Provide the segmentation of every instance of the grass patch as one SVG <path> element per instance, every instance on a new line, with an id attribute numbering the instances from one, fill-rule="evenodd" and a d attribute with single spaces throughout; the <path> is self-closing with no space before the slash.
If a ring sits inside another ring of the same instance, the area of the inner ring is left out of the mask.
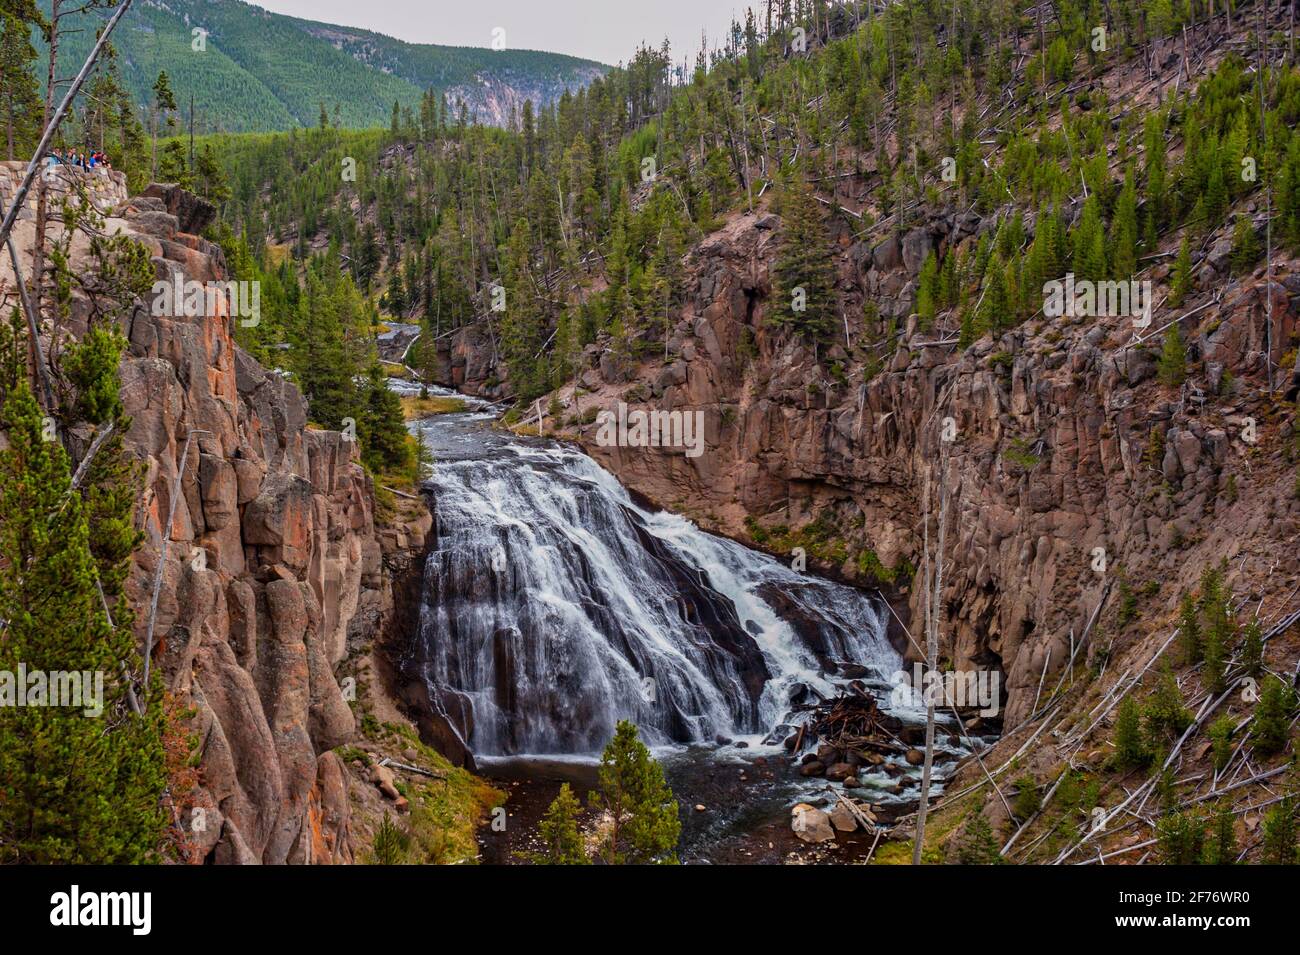
<path id="1" fill-rule="evenodd" d="M 476 839 L 477 828 L 491 810 L 505 801 L 505 793 L 464 769 L 454 766 L 435 750 L 422 742 L 412 727 L 383 722 L 377 735 L 392 745 L 414 749 L 417 754 L 414 764 L 446 777 L 435 779 L 398 773 L 399 789 L 410 803 L 410 815 L 396 823 L 407 836 L 396 861 L 408 864 L 455 864 L 477 861 L 478 847 Z"/>
<path id="2" fill-rule="evenodd" d="M 407 421 L 434 415 L 461 412 L 466 411 L 467 405 L 463 398 L 447 396 L 434 396 L 422 397 L 414 395 L 401 397 L 401 402 L 404 416 Z"/>
<path id="3" fill-rule="evenodd" d="M 1014 438 L 1003 452 L 1003 459 L 1027 471 L 1032 469 L 1040 462 L 1040 458 L 1030 451 L 1028 444 L 1024 439 Z"/>
<path id="4" fill-rule="evenodd" d="M 746 529 L 757 544 L 779 553 L 790 553 L 796 548 L 802 548 L 808 557 L 840 565 L 849 557 L 847 541 L 837 535 L 829 517 L 825 513 L 801 528 L 793 531 L 785 524 L 764 528 L 752 516 L 745 518 Z"/>
<path id="5" fill-rule="evenodd" d="M 911 865 L 913 857 L 913 840 L 887 842 L 881 845 L 871 859 L 871 865 Z M 922 864 L 938 865 L 943 863 L 943 855 L 937 847 L 927 846 L 922 849 Z"/>

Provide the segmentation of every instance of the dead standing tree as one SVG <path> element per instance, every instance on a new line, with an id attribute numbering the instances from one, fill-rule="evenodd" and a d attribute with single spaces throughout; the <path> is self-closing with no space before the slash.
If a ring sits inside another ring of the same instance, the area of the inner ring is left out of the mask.
<path id="1" fill-rule="evenodd" d="M 930 472 L 926 472 L 923 507 L 923 541 L 924 551 L 923 598 L 926 638 L 925 661 L 927 672 L 934 672 L 937 666 L 939 642 L 939 623 L 942 612 L 940 600 L 942 591 L 944 554 L 949 503 L 948 456 L 953 435 L 951 419 L 942 419 L 939 443 L 939 508 L 935 551 L 932 559 L 929 544 L 930 500 Z M 921 865 L 925 823 L 934 761 L 935 705 L 933 694 L 926 688 L 926 728 L 925 751 L 913 849 L 913 865 Z"/>

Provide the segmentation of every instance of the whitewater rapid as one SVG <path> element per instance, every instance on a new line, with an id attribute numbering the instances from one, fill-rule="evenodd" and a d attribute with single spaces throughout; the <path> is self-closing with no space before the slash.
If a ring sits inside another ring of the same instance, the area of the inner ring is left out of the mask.
<path id="1" fill-rule="evenodd" d="M 594 753 L 608 741 L 619 718 L 633 720 L 650 744 L 706 742 L 721 736 L 759 741 L 787 722 L 793 702 L 834 694 L 848 672 L 885 691 L 903 662 L 886 637 L 888 608 L 876 596 L 802 573 L 773 558 L 701 530 L 685 518 L 639 504 L 610 473 L 581 451 L 557 442 L 517 436 L 491 426 L 493 411 L 476 402 L 464 411 L 411 423 L 436 460 L 427 486 L 434 516 L 433 544 L 425 563 L 416 669 L 435 702 L 477 755 Z"/>

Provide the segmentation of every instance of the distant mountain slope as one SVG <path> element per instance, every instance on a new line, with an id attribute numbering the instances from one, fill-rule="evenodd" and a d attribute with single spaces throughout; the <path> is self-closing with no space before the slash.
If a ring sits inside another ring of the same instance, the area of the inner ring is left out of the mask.
<path id="1" fill-rule="evenodd" d="M 145 0 L 134 5 L 114 35 L 125 83 L 138 101 L 145 102 L 157 73 L 166 69 L 179 102 L 187 105 L 193 93 L 203 130 L 266 131 L 316 124 L 322 104 L 347 127 L 387 125 L 394 102 L 414 108 L 428 87 L 466 104 L 480 121 L 501 124 L 527 99 L 546 104 L 600 76 L 607 69 L 601 64 L 564 55 L 532 51 L 505 51 L 408 43 L 379 34 L 279 15 L 239 0 Z M 61 58 L 82 60 L 93 42 L 96 31 L 90 21 L 107 19 L 107 12 L 78 15 L 88 23 L 61 39 Z M 203 52 L 192 49 L 195 28 L 207 31 Z M 50 0 L 40 0 L 48 12 Z"/>

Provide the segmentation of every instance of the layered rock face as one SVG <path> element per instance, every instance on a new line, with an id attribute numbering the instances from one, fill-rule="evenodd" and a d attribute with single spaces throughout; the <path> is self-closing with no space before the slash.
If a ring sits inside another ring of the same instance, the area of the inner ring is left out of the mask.
<path id="1" fill-rule="evenodd" d="M 233 343 L 231 317 L 156 317 L 137 312 L 128 331 L 131 348 L 123 367 L 123 399 L 133 420 L 129 440 L 145 461 L 145 546 L 137 553 L 136 606 L 144 606 L 160 552 L 160 532 L 170 535 L 155 630 L 163 639 L 163 669 L 171 691 L 192 702 L 203 749 L 201 805 L 209 803 L 205 830 L 193 833 L 202 853 L 219 862 L 350 862 L 347 795 L 341 765 L 330 750 L 353 737 L 353 716 L 334 672 L 347 653 L 348 625 L 386 600 L 370 480 L 359 464 L 356 444 L 339 433 L 307 429 L 306 403 L 295 386 L 266 371 Z M 185 205 L 183 197 L 145 197 L 130 201 L 121 212 L 129 228 L 152 246 L 159 276 L 209 281 L 225 278 L 220 252 L 203 240 L 182 231 L 171 208 Z M 165 527 L 178 471 L 180 492 L 170 527 Z"/>
<path id="2" fill-rule="evenodd" d="M 137 308 L 124 330 L 130 343 L 121 368 L 123 402 L 132 421 L 125 445 L 143 464 L 143 496 L 138 513 L 144 536 L 128 586 L 143 647 L 155 571 L 166 543 L 156 617 L 154 662 L 170 691 L 196 713 L 191 725 L 201 746 L 200 784 L 191 817 L 180 820 L 202 859 L 219 863 L 326 863 L 351 861 L 348 788 L 342 764 L 330 750 L 353 738 L 354 719 L 343 689 L 352 685 L 338 669 L 353 642 L 378 632 L 393 607 L 374 517 L 373 488 L 359 461 L 357 445 L 339 433 L 308 428 L 305 400 L 295 386 L 263 368 L 236 345 L 224 298 L 209 316 L 176 314 L 172 301 Z M 152 186 L 144 196 L 128 199 L 120 174 L 93 178 L 95 203 L 106 213 L 105 231 L 126 233 L 149 249 L 160 280 L 210 282 L 226 278 L 221 251 L 197 235 L 212 215 L 211 207 L 173 186 Z M 31 240 L 30 223 L 14 237 L 25 253 Z"/>
<path id="3" fill-rule="evenodd" d="M 1034 320 L 994 340 L 985 338 L 963 352 L 955 347 L 955 331 L 918 332 L 912 310 L 917 275 L 929 249 L 972 243 L 992 223 L 973 216 L 937 217 L 909 233 L 851 244 L 845 232 L 836 258 L 849 316 L 864 296 L 903 329 L 896 350 L 881 355 L 861 321 L 849 319 L 844 336 L 815 356 L 807 342 L 776 338 L 766 324 L 779 219 L 762 213 L 737 216 L 693 250 L 689 296 L 661 361 L 621 368 L 608 352 L 592 346 L 577 385 L 560 392 L 568 432 L 632 488 L 723 533 L 748 539 L 754 522 L 799 528 L 819 516 L 846 545 L 846 558 L 821 563 L 821 571 L 870 584 L 856 556 L 869 548 L 886 569 L 923 554 L 924 488 L 931 483 L 929 535 L 933 550 L 940 481 L 950 493 L 942 604 L 942 656 L 957 668 L 1001 671 L 1008 726 L 1030 714 L 1039 682 L 1061 672 L 1103 593 L 1141 595 L 1142 610 L 1167 611 L 1206 565 L 1228 559 L 1230 582 L 1260 596 L 1300 574 L 1294 547 L 1300 510 L 1287 448 L 1295 439 L 1291 407 L 1300 379 L 1293 352 L 1300 281 L 1294 262 L 1275 257 L 1271 296 L 1262 271 L 1233 281 L 1212 250 L 1197 261 L 1204 293 L 1182 310 L 1209 303 L 1183 326 L 1193 374 L 1184 388 L 1164 388 L 1155 378 L 1162 333 L 1144 339 L 1130 316 Z M 623 402 L 634 408 L 703 412 L 707 451 L 694 459 L 675 448 L 602 447 L 592 412 Z M 920 576 L 891 596 L 903 622 L 922 619 Z M 1118 652 L 1140 635 L 1117 633 L 1088 652 Z M 1276 392 L 1268 396 L 1266 355 L 1270 346 Z M 1180 314 L 1159 311 L 1148 333 Z M 921 656 L 905 634 L 899 635 L 913 657 Z M 1271 299 L 1271 331 L 1264 320 Z"/>

